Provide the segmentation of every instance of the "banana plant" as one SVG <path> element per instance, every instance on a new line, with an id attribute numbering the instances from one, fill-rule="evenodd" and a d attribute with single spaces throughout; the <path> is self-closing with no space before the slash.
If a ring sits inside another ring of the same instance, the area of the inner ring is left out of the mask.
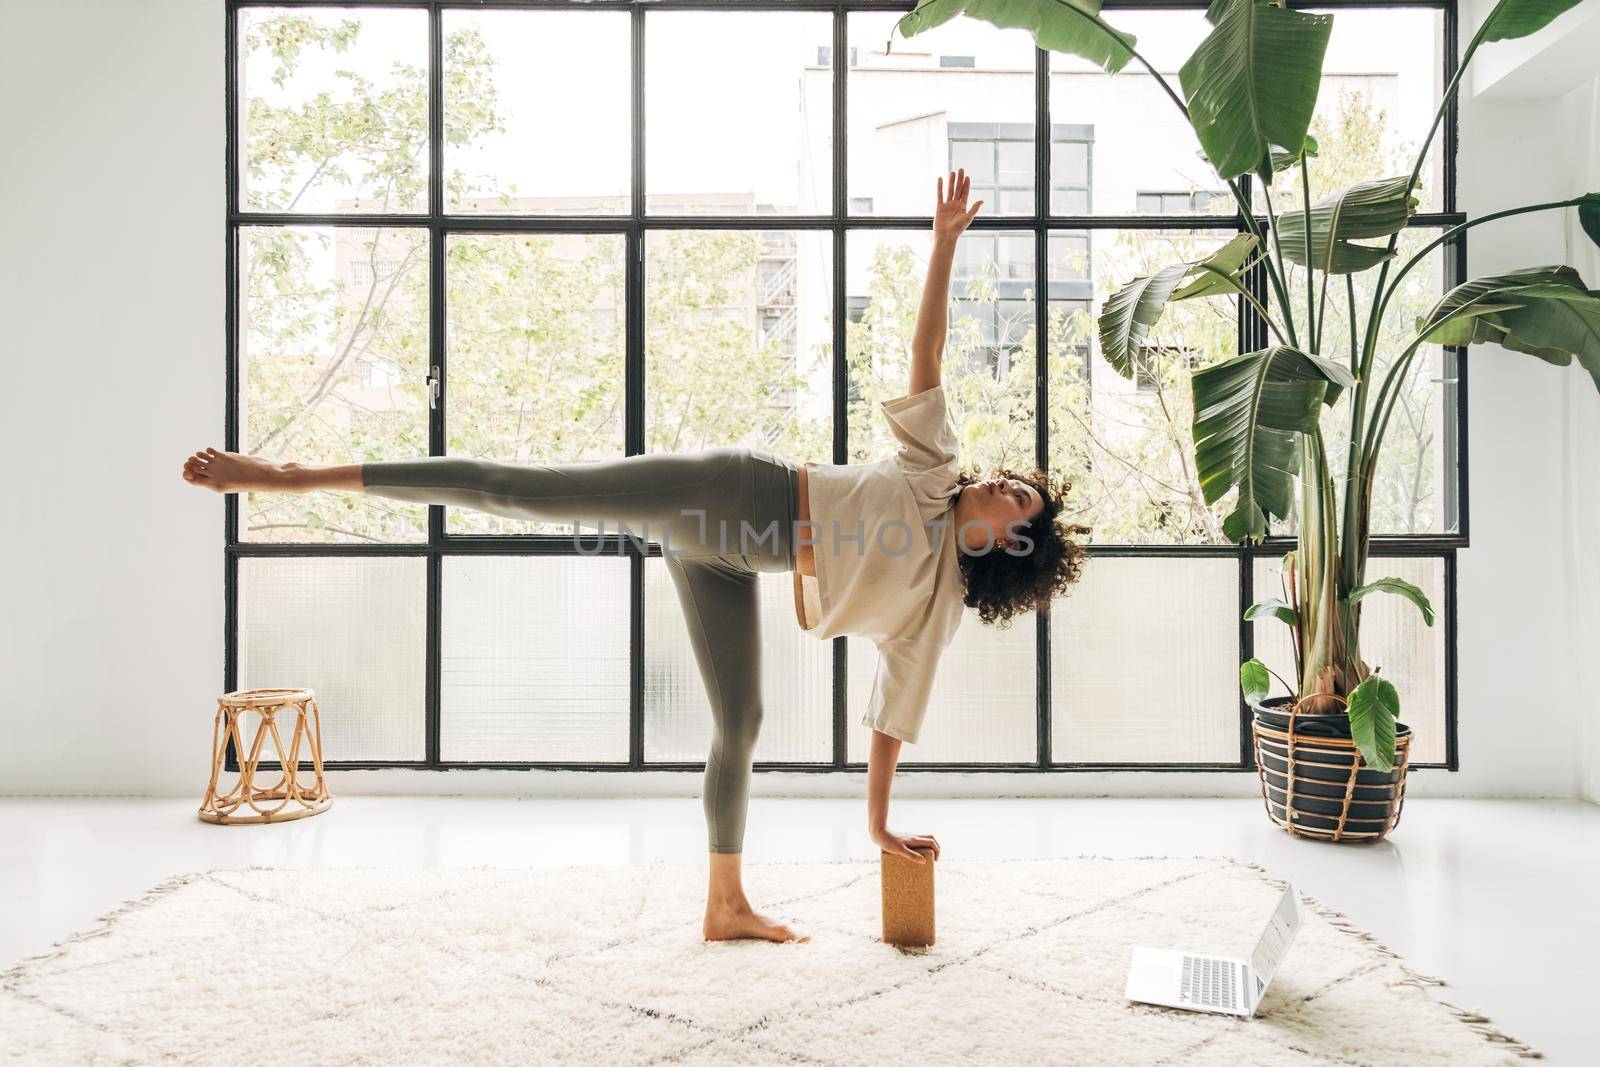
<path id="1" fill-rule="evenodd" d="M 1099 0 L 923 0 L 896 25 L 909 38 L 963 14 L 1005 28 L 1026 28 L 1040 47 L 1085 58 L 1112 74 L 1134 62 L 1150 74 L 1192 125 L 1205 159 L 1234 197 L 1242 233 L 1211 256 L 1133 279 L 1106 300 L 1097 323 L 1103 356 L 1123 375 L 1132 377 L 1141 341 L 1172 302 L 1222 296 L 1246 300 L 1266 322 L 1275 343 L 1193 372 L 1195 465 L 1207 504 L 1234 495 L 1222 529 L 1234 541 L 1259 543 L 1275 521 L 1298 515 L 1297 547 L 1285 559 L 1284 597 L 1252 605 L 1245 618 L 1278 618 L 1292 629 L 1296 680 L 1281 682 L 1308 712 L 1344 711 L 1365 765 L 1387 772 L 1395 765 L 1399 694 L 1360 654 L 1360 607 L 1366 597 L 1380 593 L 1404 597 L 1433 625 L 1433 609 L 1421 588 L 1394 577 L 1366 581 L 1372 495 L 1378 459 L 1406 374 L 1423 344 L 1467 346 L 1490 343 L 1562 366 L 1577 360 L 1600 388 L 1600 299 L 1570 266 L 1544 266 L 1472 280 L 1451 290 L 1417 323 L 1402 351 L 1378 374 L 1379 337 L 1400 282 L 1433 250 L 1473 227 L 1526 213 L 1576 208 L 1583 231 L 1600 245 L 1600 193 L 1495 212 L 1450 228 L 1402 263 L 1397 244 L 1418 204 L 1415 194 L 1424 161 L 1474 55 L 1483 45 L 1532 35 L 1580 0 L 1500 0 L 1467 45 L 1408 175 L 1366 180 L 1313 201 L 1307 160 L 1319 151 L 1309 133 L 1334 16 L 1290 10 L 1272 0 L 1215 0 L 1205 15 L 1212 27 L 1171 83 L 1138 52 L 1136 39 L 1101 19 Z M 1350 393 L 1348 445 L 1341 472 L 1330 459 L 1321 421 L 1344 393 Z M 1329 279 L 1342 276 L 1348 302 L 1349 340 L 1323 337 Z M 1271 674 L 1257 659 L 1241 668 L 1241 688 L 1253 706 L 1267 697 Z M 1302 206 L 1279 214 L 1272 203 L 1273 182 L 1284 175 L 1299 182 Z M 1352 274 L 1377 270 L 1371 305 L 1359 309 Z M 1304 302 L 1292 293 L 1286 261 L 1304 269 Z M 1246 276 L 1264 274 L 1266 290 L 1259 298 Z M 1248 202 L 1251 184 L 1262 193 L 1263 213 Z"/>

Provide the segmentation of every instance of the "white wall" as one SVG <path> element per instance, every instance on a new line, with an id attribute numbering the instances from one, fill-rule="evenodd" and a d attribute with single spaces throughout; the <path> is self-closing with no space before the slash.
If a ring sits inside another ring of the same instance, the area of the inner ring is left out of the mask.
<path id="1" fill-rule="evenodd" d="M 1600 398 L 1591 379 L 1578 368 L 1559 369 L 1492 347 L 1470 353 L 1470 506 L 1472 546 L 1460 555 L 1462 667 L 1460 725 L 1462 760 L 1487 791 L 1536 791 L 1600 799 L 1600 677 L 1594 665 L 1600 572 L 1593 555 L 1600 542 L 1600 496 L 1593 470 L 1600 453 Z M 1600 63 L 1587 42 L 1600 41 L 1600 0 L 1587 0 L 1530 38 L 1485 46 L 1464 82 L 1458 206 L 1471 215 L 1600 190 L 1600 146 L 1596 138 Z M 1578 268 L 1591 287 L 1600 287 L 1600 259 L 1569 211 L 1526 216 L 1474 230 L 1469 243 L 1469 273 L 1479 275 L 1512 268 L 1566 262 Z M 1493 5 L 1491 0 L 1463 0 L 1462 39 L 1465 43 Z M 1541 739 L 1521 741 L 1519 730 L 1538 726 Z"/>
<path id="2" fill-rule="evenodd" d="M 0 262 L 0 357 L 9 378 L 0 390 L 0 448 L 7 457 L 0 670 L 7 697 L 0 715 L 0 792 L 150 792 L 199 796 L 205 781 L 213 706 L 223 680 L 223 501 L 182 482 L 177 470 L 189 451 L 223 442 L 223 21 L 221 0 L 75 0 L 52 3 L 0 0 L 0 142 L 8 148 L 0 189 L 8 214 Z M 1471 547 L 1461 552 L 1461 773 L 1418 772 L 1414 794 L 1599 795 L 1600 749 L 1593 669 L 1578 665 L 1597 637 L 1593 547 L 1600 542 L 1600 495 L 1591 491 L 1600 429 L 1600 403 L 1586 378 L 1523 357 L 1485 349 L 1470 355 Z M 1598 187 L 1593 140 L 1575 148 L 1572 130 L 1595 127 L 1594 87 L 1571 83 L 1554 97 L 1470 96 L 1462 107 L 1461 206 L 1475 213 Z M 508 772 L 433 774 L 395 771 L 334 774 L 335 791 L 517 792 L 696 791 L 698 775 L 629 777 Z M 1250 794 L 1256 781 L 1249 775 L 912 776 L 901 791 Z M 1563 260 L 1573 237 L 1553 215 L 1485 228 L 1470 243 L 1473 272 Z M 757 791 L 861 793 L 861 777 L 757 776 Z M 1476 0 L 1464 12 L 1468 30 L 1481 18 Z M 1582 266 L 1591 284 L 1600 284 L 1594 262 Z"/>
<path id="3" fill-rule="evenodd" d="M 1581 791 L 1584 798 L 1600 804 L 1600 665 L 1594 653 L 1600 646 L 1600 492 L 1596 488 L 1596 461 L 1600 459 L 1600 395 L 1579 375 L 1569 375 L 1565 411 L 1564 493 L 1569 503 L 1564 552 L 1570 571 L 1571 602 L 1569 619 L 1571 659 L 1574 675 L 1574 697 L 1580 717 Z M 1567 195 L 1600 191 L 1600 136 L 1568 143 L 1566 174 Z M 1600 130 L 1600 75 L 1570 91 L 1561 102 L 1562 123 L 1567 130 Z M 1590 285 L 1600 289 L 1600 251 L 1573 219 L 1565 232 L 1569 263 L 1577 267 Z M 1595 23 L 1600 26 L 1600 3 L 1596 5 Z"/>
<path id="4" fill-rule="evenodd" d="M 77 0 L 55 3 L 0 0 L 0 200 L 5 220 L 0 248 L 0 455 L 5 455 L 0 632 L 0 791 L 203 791 L 212 716 L 223 681 L 223 500 L 180 480 L 181 461 L 198 447 L 222 444 L 224 391 L 223 6 L 220 0 Z"/>

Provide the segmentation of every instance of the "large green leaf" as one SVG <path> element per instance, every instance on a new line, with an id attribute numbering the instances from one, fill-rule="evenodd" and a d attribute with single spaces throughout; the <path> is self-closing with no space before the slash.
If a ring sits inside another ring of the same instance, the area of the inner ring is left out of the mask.
<path id="1" fill-rule="evenodd" d="M 1422 341 L 1454 345 L 1494 343 L 1565 367 L 1575 357 L 1600 388 L 1600 294 L 1588 291 L 1580 275 L 1569 266 L 1546 266 L 1471 280 L 1447 293 L 1418 325 Z"/>
<path id="2" fill-rule="evenodd" d="M 1151 275 L 1136 277 L 1107 299 L 1098 320 L 1102 354 L 1118 373 L 1131 378 L 1134 373 L 1134 358 L 1148 331 L 1159 319 L 1169 300 L 1220 295 L 1239 288 L 1237 278 L 1250 262 L 1258 241 L 1253 235 L 1239 234 L 1207 258 L 1173 264 Z M 1193 274 L 1199 276 L 1178 291 L 1178 285 Z"/>
<path id="3" fill-rule="evenodd" d="M 1488 17 L 1485 23 L 1483 41 L 1488 42 L 1526 37 L 1536 32 L 1567 10 L 1577 5 L 1580 0 L 1501 0 Z"/>
<path id="4" fill-rule="evenodd" d="M 1600 247 L 1600 193 L 1590 193 L 1583 198 L 1583 202 L 1578 207 L 1578 216 L 1581 227 L 1584 231 L 1596 245 Z"/>
<path id="5" fill-rule="evenodd" d="M 1134 357 L 1149 329 L 1159 318 L 1174 290 L 1193 266 L 1188 261 L 1167 266 L 1153 275 L 1137 277 L 1107 298 L 1098 321 L 1102 354 L 1116 371 L 1126 378 L 1134 375 Z"/>
<path id="6" fill-rule="evenodd" d="M 1196 469 L 1206 501 L 1213 504 L 1233 488 L 1239 489 L 1235 510 L 1224 519 L 1223 532 L 1235 541 L 1264 538 L 1269 519 L 1287 517 L 1292 507 L 1293 475 L 1298 471 L 1298 435 L 1315 430 L 1321 405 L 1334 403 L 1342 389 L 1356 384 L 1346 368 L 1283 345 L 1241 355 L 1193 374 Z"/>
<path id="7" fill-rule="evenodd" d="M 1337 274 L 1363 271 L 1393 254 L 1384 248 L 1353 244 L 1353 239 L 1386 237 L 1403 229 L 1417 207 L 1417 198 L 1408 194 L 1409 176 L 1355 184 L 1313 205 L 1310 212 L 1311 234 L 1311 265 L 1317 270 Z M 1306 265 L 1306 211 L 1287 208 L 1278 220 L 1278 234 L 1284 257 L 1297 264 Z"/>
<path id="8" fill-rule="evenodd" d="M 1247 704 L 1256 705 L 1267 696 L 1270 688 L 1270 676 L 1267 668 L 1260 660 L 1252 658 L 1241 665 L 1240 672 L 1241 689 Z"/>
<path id="9" fill-rule="evenodd" d="M 897 28 L 903 37 L 909 38 L 938 26 L 962 14 L 1005 28 L 1023 28 L 1030 32 L 1040 48 L 1078 56 L 1090 60 L 1109 73 L 1116 73 L 1130 61 L 1136 37 L 1119 31 L 1112 32 L 1084 15 L 1099 16 L 1101 0 L 920 0 L 916 8 L 899 20 Z"/>
<path id="10" fill-rule="evenodd" d="M 1251 605 L 1244 613 L 1244 620 L 1255 621 L 1262 618 L 1272 617 L 1278 619 L 1286 625 L 1293 627 L 1298 621 L 1295 611 L 1288 603 L 1278 598 L 1269 598 Z"/>
<path id="11" fill-rule="evenodd" d="M 1304 139 L 1304 143 L 1299 151 L 1275 150 L 1271 153 L 1271 159 L 1274 172 L 1280 172 L 1298 166 L 1303 156 L 1308 159 L 1317 157 L 1319 149 L 1316 139 L 1308 134 Z"/>
<path id="12" fill-rule="evenodd" d="M 1253 171 L 1270 184 L 1274 149 L 1299 156 L 1314 110 L 1333 18 L 1288 10 L 1267 0 L 1219 0 L 1208 14 L 1216 25 L 1178 72 L 1188 102 L 1190 119 L 1207 159 L 1225 180 Z"/>
<path id="13" fill-rule="evenodd" d="M 1259 240 L 1252 234 L 1238 234 L 1211 255 L 1193 264 L 1193 280 L 1172 294 L 1172 301 L 1230 294 L 1241 289 L 1240 277 L 1257 260 Z"/>
<path id="14" fill-rule="evenodd" d="M 1351 590 L 1349 597 L 1349 603 L 1356 603 L 1373 592 L 1385 592 L 1401 596 L 1410 601 L 1419 609 L 1427 626 L 1433 626 L 1435 619 L 1434 611 L 1427 596 L 1419 587 L 1402 579 L 1394 577 L 1384 577 Z"/>
<path id="15" fill-rule="evenodd" d="M 1352 739 L 1369 767 L 1382 771 L 1393 770 L 1396 751 L 1396 722 L 1399 712 L 1399 696 L 1392 683 L 1374 674 L 1362 681 L 1349 693 L 1347 710 L 1351 727 Z"/>

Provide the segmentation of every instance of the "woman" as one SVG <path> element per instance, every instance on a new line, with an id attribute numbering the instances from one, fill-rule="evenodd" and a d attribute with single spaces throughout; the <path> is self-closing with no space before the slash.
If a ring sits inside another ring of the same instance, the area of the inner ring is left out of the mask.
<path id="1" fill-rule="evenodd" d="M 983 204 L 966 205 L 970 182 L 962 170 L 938 181 L 933 247 L 915 329 L 908 394 L 880 405 L 899 444 L 896 456 L 862 465 L 797 464 L 747 448 L 717 448 L 698 453 L 641 455 L 593 463 L 522 466 L 448 456 L 331 466 L 282 463 L 208 448 L 185 461 L 183 478 L 213 491 L 346 489 L 407 501 L 468 507 L 510 517 L 580 522 L 661 542 L 716 722 L 703 793 L 710 852 L 709 890 L 703 928 L 705 939 L 796 940 L 793 929 L 753 910 L 743 891 L 740 865 L 752 756 L 761 722 L 759 572 L 792 571 L 799 625 L 822 640 L 850 633 L 873 640 L 881 655 L 863 723 L 873 729 L 868 776 L 868 832 L 880 849 L 922 862 L 915 848 L 940 849 L 932 834 L 903 834 L 886 827 L 890 787 L 902 742 L 916 742 L 941 652 L 956 632 L 964 606 L 975 608 L 983 622 L 1003 625 L 1022 612 L 1044 607 L 1076 578 L 1082 553 L 1071 537 L 1084 529 L 1059 520 L 1066 485 L 1037 470 L 1022 474 L 1003 469 L 982 480 L 961 471 L 939 377 L 956 240 Z"/>

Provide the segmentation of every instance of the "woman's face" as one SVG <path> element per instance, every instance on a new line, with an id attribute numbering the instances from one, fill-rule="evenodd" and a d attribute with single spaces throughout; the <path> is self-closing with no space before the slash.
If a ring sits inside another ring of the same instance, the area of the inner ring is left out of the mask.
<path id="1" fill-rule="evenodd" d="M 1007 535 L 1007 529 L 1030 521 L 1041 513 L 1043 501 L 1037 490 L 1019 478 L 988 478 L 962 488 L 957 508 L 957 524 L 968 550 L 980 551 L 991 545 L 1002 548 L 1016 542 Z"/>

